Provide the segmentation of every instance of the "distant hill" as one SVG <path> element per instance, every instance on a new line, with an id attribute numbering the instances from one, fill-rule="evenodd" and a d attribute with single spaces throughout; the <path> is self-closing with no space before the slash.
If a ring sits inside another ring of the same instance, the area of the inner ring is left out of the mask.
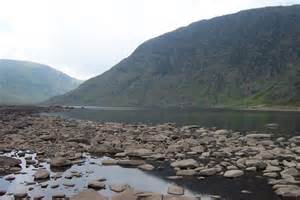
<path id="1" fill-rule="evenodd" d="M 300 105 L 300 5 L 284 7 L 270 7 L 243 11 L 238 13 L 195 22 L 190 25 L 165 34 L 145 42 L 138 47 L 129 57 L 123 60 L 108 71 L 83 83 L 75 90 L 64 95 L 52 99 L 48 102 L 56 104 L 116 106 L 216 106 L 259 105 L 263 104 L 270 105 Z"/>
<path id="2" fill-rule="evenodd" d="M 54 96 L 63 94 L 75 88 L 79 85 L 81 81 L 72 78 L 67 75 L 52 68 L 48 66 L 32 62 L 12 60 L 0 59 L 0 104 L 28 104 L 40 102 L 44 101 L 49 98 Z"/>

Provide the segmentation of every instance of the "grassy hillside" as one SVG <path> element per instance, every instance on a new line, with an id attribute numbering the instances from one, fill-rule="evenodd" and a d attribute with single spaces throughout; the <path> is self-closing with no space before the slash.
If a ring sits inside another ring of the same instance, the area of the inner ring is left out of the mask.
<path id="1" fill-rule="evenodd" d="M 56 104 L 94 105 L 109 106 L 219 106 L 258 105 L 262 104 L 271 105 L 289 105 L 300 106 L 300 5 L 285 7 L 273 7 L 249 10 L 230 15 L 200 21 L 150 40 L 142 44 L 128 57 L 108 71 L 87 81 L 74 91 L 52 99 L 48 102 Z"/>
<path id="2" fill-rule="evenodd" d="M 63 94 L 75 88 L 79 85 L 80 81 L 70 77 L 63 73 L 55 70 L 49 66 L 43 65 L 36 63 L 24 61 L 9 60 L 1 59 L 0 62 L 0 104 L 27 104 L 40 102 L 44 101 L 49 98 L 54 96 Z"/>

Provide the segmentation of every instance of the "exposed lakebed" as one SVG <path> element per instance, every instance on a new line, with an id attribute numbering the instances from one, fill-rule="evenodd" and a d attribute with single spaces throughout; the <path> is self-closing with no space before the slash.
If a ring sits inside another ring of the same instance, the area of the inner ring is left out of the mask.
<path id="1" fill-rule="evenodd" d="M 152 200 L 157 199 L 171 199 L 175 200 L 200 199 L 261 199 L 298 198 L 300 194 L 299 183 L 300 171 L 300 136 L 281 136 L 257 132 L 250 132 L 246 135 L 232 130 L 200 127 L 195 125 L 191 126 L 180 126 L 170 123 L 156 125 L 120 123 L 107 123 L 79 120 L 67 119 L 59 117 L 40 115 L 32 110 L 8 109 L 0 109 L 0 150 L 2 157 L 0 157 L 0 191 L 6 195 L 36 195 L 41 193 L 48 199 L 58 194 L 72 198 L 91 184 L 99 189 L 99 193 L 114 200 L 123 199 L 129 194 L 112 192 L 109 186 L 113 184 L 127 184 L 130 189 L 130 199 Z M 46 176 L 46 186 L 32 176 Z M 52 188 L 53 182 L 58 182 L 56 186 Z"/>

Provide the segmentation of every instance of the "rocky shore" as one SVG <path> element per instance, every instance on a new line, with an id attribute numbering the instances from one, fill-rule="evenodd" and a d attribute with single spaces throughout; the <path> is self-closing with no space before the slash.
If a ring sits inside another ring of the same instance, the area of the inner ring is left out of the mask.
<path id="1" fill-rule="evenodd" d="M 300 199 L 300 136 L 288 138 L 282 137 L 277 138 L 273 135 L 253 132 L 246 135 L 228 130 L 191 126 L 177 127 L 171 123 L 152 126 L 141 124 L 101 123 L 87 121 L 64 119 L 57 117 L 40 115 L 36 113 L 56 111 L 60 108 L 28 109 L 8 108 L 2 107 L 0 111 L 0 154 L 0 174 L 8 181 L 13 180 L 15 175 L 22 170 L 20 158 L 24 157 L 27 166 L 33 165 L 36 170 L 34 177 L 35 182 L 41 179 L 50 179 L 50 173 L 39 164 L 48 163 L 52 169 L 68 167 L 80 163 L 85 153 L 100 156 L 108 156 L 109 158 L 102 161 L 102 165 L 116 165 L 128 167 L 135 167 L 142 170 L 150 171 L 160 166 L 155 164 L 166 160 L 175 173 L 169 179 L 181 179 L 187 176 L 197 177 L 199 180 L 208 178 L 212 176 L 221 176 L 232 179 L 246 175 L 261 176 L 266 178 L 276 194 L 284 199 Z M 111 190 L 116 192 L 112 199 L 117 200 L 136 199 L 145 200 L 168 199 L 196 199 L 198 198 L 184 196 L 183 188 L 176 186 L 171 186 L 168 190 L 168 195 L 139 192 L 128 186 L 121 185 L 109 186 Z M 83 190 L 70 199 L 108 199 L 104 196 L 93 191 L 106 187 L 103 180 L 96 180 L 88 184 L 88 189 Z M 26 198 L 27 192 L 13 195 L 18 199 Z M 24 155 L 28 153 L 36 155 L 35 159 Z M 14 156 L 6 156 L 2 154 L 15 152 Z M 6 191 L 0 189 L 0 195 L 5 195 Z M 58 200 L 66 196 L 56 196 Z M 66 183 L 71 187 L 73 183 Z M 215 199 L 220 198 L 215 195 Z M 72 175 L 76 176 L 76 172 Z"/>

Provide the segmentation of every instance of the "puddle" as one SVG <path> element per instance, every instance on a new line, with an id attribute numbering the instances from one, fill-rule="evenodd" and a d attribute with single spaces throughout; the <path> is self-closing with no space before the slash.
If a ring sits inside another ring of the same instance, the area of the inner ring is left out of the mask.
<path id="1" fill-rule="evenodd" d="M 15 180 L 9 182 L 0 177 L 0 189 L 6 190 L 7 194 L 12 193 L 26 191 L 30 197 L 33 197 L 40 194 L 45 195 L 44 199 L 52 199 L 52 195 L 58 193 L 62 193 L 69 197 L 70 197 L 87 187 L 87 183 L 92 180 L 97 180 L 101 178 L 105 178 L 106 188 L 98 192 L 108 197 L 116 194 L 109 189 L 109 184 L 127 184 L 139 191 L 146 191 L 167 194 L 167 187 L 175 183 L 171 180 L 163 179 L 158 176 L 157 172 L 152 174 L 135 168 L 126 168 L 118 166 L 102 166 L 100 161 L 108 157 L 94 158 L 88 155 L 84 155 L 83 163 L 74 165 L 63 172 L 55 172 L 51 170 L 49 164 L 45 162 L 39 164 L 51 172 L 50 176 L 53 177 L 56 173 L 61 173 L 62 177 L 55 180 L 52 178 L 48 180 L 34 184 L 33 175 L 37 169 L 31 165 L 26 168 L 26 162 L 24 157 L 20 158 L 18 156 L 14 156 L 22 160 L 22 169 L 21 173 L 15 175 Z M 201 195 L 196 192 L 192 191 L 185 187 L 185 195 L 190 196 L 201 196 L 201 199 L 206 200 L 212 199 L 207 195 Z M 70 179 L 64 178 L 72 173 L 73 170 L 81 173 L 82 177 L 73 177 Z M 0 197 L 0 199 L 13 199 L 13 195 L 7 195 Z M 70 183 L 74 184 L 74 187 L 69 187 L 62 185 L 65 183 Z M 11 156 L 16 155 L 16 151 L 8 154 L 3 154 L 6 156 Z M 40 186 L 45 183 L 48 183 L 48 188 L 43 188 Z M 50 187 L 54 184 L 58 184 L 60 186 L 54 189 Z M 26 154 L 26 156 L 31 156 L 35 159 L 35 154 Z"/>

